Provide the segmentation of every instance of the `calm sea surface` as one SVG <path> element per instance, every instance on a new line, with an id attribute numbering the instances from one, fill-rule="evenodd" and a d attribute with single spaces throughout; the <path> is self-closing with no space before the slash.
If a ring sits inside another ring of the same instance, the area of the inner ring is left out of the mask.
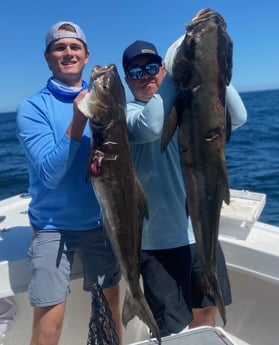
<path id="1" fill-rule="evenodd" d="M 279 90 L 274 90 L 270 91 L 240 93 L 248 112 L 248 120 L 245 125 L 233 132 L 231 139 L 227 146 L 227 162 L 230 185 L 231 188 L 263 193 L 267 194 L 267 200 L 265 208 L 260 218 L 260 221 L 279 226 Z M 15 113 L 1 113 L 0 119 L 0 200 L 19 193 L 27 192 L 28 188 L 28 176 L 23 152 L 17 140 L 15 132 Z"/>

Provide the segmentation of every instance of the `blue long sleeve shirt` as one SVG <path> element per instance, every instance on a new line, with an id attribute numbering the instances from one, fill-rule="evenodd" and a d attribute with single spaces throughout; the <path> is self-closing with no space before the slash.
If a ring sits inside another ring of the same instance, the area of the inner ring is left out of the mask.
<path id="1" fill-rule="evenodd" d="M 40 229 L 51 230 L 55 229 L 64 230 L 89 230 L 99 227 L 102 223 L 102 217 L 101 210 L 95 195 L 90 179 L 86 182 L 86 174 L 90 152 L 90 130 L 87 124 L 80 142 L 74 140 L 65 134 L 66 130 L 71 122 L 73 111 L 73 102 L 64 102 L 54 97 L 47 87 L 43 89 L 19 105 L 17 111 L 17 135 L 26 155 L 29 174 L 29 191 L 32 197 L 29 207 L 29 217 L 31 223 Z"/>
<path id="2" fill-rule="evenodd" d="M 134 101 L 127 103 L 127 122 L 131 146 L 131 150 L 137 174 L 148 199 L 149 219 L 144 221 L 142 236 L 142 249 L 160 249 L 173 248 L 196 242 L 195 241 L 192 229 L 188 224 L 185 209 L 185 202 L 186 198 L 183 179 L 179 162 L 179 155 L 176 134 L 171 139 L 164 154 L 161 153 L 161 136 L 167 117 L 176 98 L 177 94 L 177 84 L 167 75 L 166 75 L 158 91 L 148 103 Z"/>
<path id="3" fill-rule="evenodd" d="M 181 170 L 178 146 L 176 132 L 170 141 L 165 152 L 161 154 L 161 135 L 169 113 L 178 93 L 177 85 L 168 74 L 167 74 L 157 92 L 148 103 L 141 102 L 136 100 L 132 101 L 127 104 L 127 122 L 131 146 L 131 150 L 137 174 L 145 192 L 148 200 L 149 220 L 144 219 L 142 238 L 142 249 L 148 250 L 173 248 L 195 243 L 195 239 L 190 218 L 187 218 L 185 209 L 186 197 L 184 183 Z M 247 115 L 246 110 L 238 94 L 231 85 L 227 91 L 227 101 L 232 121 L 233 130 L 242 125 L 246 120 Z"/>

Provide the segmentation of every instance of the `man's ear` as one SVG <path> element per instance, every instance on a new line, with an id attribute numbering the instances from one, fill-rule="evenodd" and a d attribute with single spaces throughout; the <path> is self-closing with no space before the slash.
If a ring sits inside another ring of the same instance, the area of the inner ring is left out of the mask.
<path id="1" fill-rule="evenodd" d="M 51 70 L 51 67 L 49 61 L 49 53 L 45 52 L 44 55 L 46 61 L 50 70 Z"/>
<path id="2" fill-rule="evenodd" d="M 90 56 L 90 51 L 87 51 L 87 54 L 85 63 L 87 64 L 89 60 Z"/>
<path id="3" fill-rule="evenodd" d="M 45 52 L 44 55 L 46 61 L 49 65 L 49 53 L 47 52 Z"/>

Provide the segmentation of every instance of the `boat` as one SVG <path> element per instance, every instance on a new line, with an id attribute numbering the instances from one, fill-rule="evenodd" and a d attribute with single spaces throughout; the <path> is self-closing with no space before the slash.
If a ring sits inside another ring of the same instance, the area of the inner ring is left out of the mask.
<path id="1" fill-rule="evenodd" d="M 217 316 L 216 327 L 201 327 L 189 330 L 187 328 L 180 333 L 163 338 L 162 344 L 251 345 L 274 345 L 278 343 L 279 333 L 277 310 L 279 310 L 279 227 L 259 222 L 259 218 L 265 205 L 266 195 L 243 190 L 231 190 L 231 204 L 222 206 L 219 237 L 225 256 L 231 284 L 233 303 L 227 307 L 227 324 L 223 326 L 221 318 Z M 31 335 L 32 313 L 28 298 L 27 291 L 29 279 L 28 269 L 27 250 L 32 233 L 29 224 L 27 212 L 30 196 L 26 194 L 19 194 L 0 201 L 0 345 L 28 344 Z M 76 260 L 73 269 L 71 283 L 71 293 L 68 299 L 65 319 L 60 344 L 66 345 L 87 344 L 87 339 L 91 305 L 91 294 L 82 290 L 82 271 L 80 262 Z M 124 330 L 124 345 L 131 344 L 154 344 L 154 340 L 149 338 L 149 332 L 145 325 L 136 316 Z M 123 291 L 126 283 L 121 282 Z"/>

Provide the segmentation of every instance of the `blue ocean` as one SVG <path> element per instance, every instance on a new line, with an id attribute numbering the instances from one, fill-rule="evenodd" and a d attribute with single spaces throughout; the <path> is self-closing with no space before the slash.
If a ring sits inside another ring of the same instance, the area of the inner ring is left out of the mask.
<path id="1" fill-rule="evenodd" d="M 230 188 L 265 193 L 267 197 L 266 205 L 260 217 L 260 221 L 279 226 L 279 90 L 273 90 L 269 91 L 247 92 L 240 94 L 248 112 L 248 120 L 246 124 L 232 133 L 231 139 L 227 145 L 226 151 L 228 172 L 230 184 Z M 19 193 L 25 193 L 28 189 L 28 175 L 24 155 L 22 150 L 17 140 L 15 130 L 15 113 L 1 113 L 0 119 L 0 200 Z"/>

